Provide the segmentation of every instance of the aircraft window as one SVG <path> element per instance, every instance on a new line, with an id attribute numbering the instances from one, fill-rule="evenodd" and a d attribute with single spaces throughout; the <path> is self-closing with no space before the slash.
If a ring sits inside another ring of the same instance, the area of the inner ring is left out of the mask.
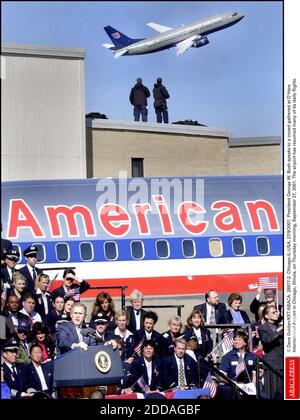
<path id="1" fill-rule="evenodd" d="M 209 249 L 211 256 L 215 257 L 219 257 L 223 255 L 223 249 L 222 242 L 221 240 L 217 238 L 214 238 L 209 240 Z"/>
<path id="2" fill-rule="evenodd" d="M 270 250 L 269 247 L 269 242 L 267 238 L 265 237 L 259 237 L 256 242 L 257 250 L 258 254 L 262 255 L 266 255 L 269 254 Z"/>
<path id="3" fill-rule="evenodd" d="M 156 243 L 156 254 L 158 258 L 168 258 L 170 255 L 169 245 L 168 241 L 164 240 L 158 240 Z"/>
<path id="4" fill-rule="evenodd" d="M 118 254 L 117 245 L 115 242 L 109 241 L 104 243 L 104 254 L 106 259 L 109 260 L 115 260 L 118 258 Z"/>
<path id="5" fill-rule="evenodd" d="M 37 248 L 37 262 L 44 262 L 45 260 L 45 248 L 43 244 L 36 243 L 32 244 Z"/>
<path id="6" fill-rule="evenodd" d="M 58 261 L 64 262 L 69 260 L 70 256 L 69 248 L 68 244 L 64 243 L 57 243 L 56 246 L 56 257 Z"/>
<path id="7" fill-rule="evenodd" d="M 137 259 L 143 259 L 144 257 L 144 246 L 143 242 L 139 241 L 132 241 L 130 245 L 131 249 L 131 252 L 132 258 Z"/>
<path id="8" fill-rule="evenodd" d="M 235 238 L 232 240 L 232 244 L 233 254 L 237 256 L 241 256 L 245 255 L 245 244 L 243 239 L 241 238 Z"/>
<path id="9" fill-rule="evenodd" d="M 184 257 L 189 258 L 191 258 L 195 256 L 195 244 L 193 240 L 191 239 L 187 239 L 182 241 L 182 249 Z"/>
<path id="10" fill-rule="evenodd" d="M 82 260 L 87 261 L 91 261 L 93 258 L 94 257 L 93 246 L 90 242 L 84 242 L 80 243 L 80 256 Z"/>
<path id="11" fill-rule="evenodd" d="M 13 249 L 19 252 L 20 256 L 18 260 L 18 264 L 21 260 L 22 258 L 22 252 L 20 246 L 17 244 L 13 244 L 12 247 Z"/>

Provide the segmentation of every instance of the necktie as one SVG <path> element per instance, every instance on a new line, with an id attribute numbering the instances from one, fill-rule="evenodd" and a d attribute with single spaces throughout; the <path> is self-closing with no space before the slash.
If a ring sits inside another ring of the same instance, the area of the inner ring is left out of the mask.
<path id="1" fill-rule="evenodd" d="M 36 271 L 34 267 L 32 270 L 32 276 L 34 282 L 36 278 Z"/>
<path id="2" fill-rule="evenodd" d="M 137 317 L 138 315 L 139 317 L 140 312 L 138 309 L 136 312 Z"/>
<path id="3" fill-rule="evenodd" d="M 16 366 L 14 365 L 12 365 L 12 368 L 13 374 L 16 378 L 18 374 L 17 371 Z"/>
<path id="4" fill-rule="evenodd" d="M 184 388 L 185 386 L 185 379 L 183 363 L 182 359 L 180 359 L 179 362 L 179 384 L 180 388 Z"/>
<path id="5" fill-rule="evenodd" d="M 214 324 L 216 323 L 215 314 L 215 310 L 213 306 L 211 309 L 209 321 L 210 324 Z"/>
<path id="6" fill-rule="evenodd" d="M 30 314 L 28 318 L 29 318 L 30 329 L 32 329 L 33 323 L 32 315 L 31 317 Z"/>

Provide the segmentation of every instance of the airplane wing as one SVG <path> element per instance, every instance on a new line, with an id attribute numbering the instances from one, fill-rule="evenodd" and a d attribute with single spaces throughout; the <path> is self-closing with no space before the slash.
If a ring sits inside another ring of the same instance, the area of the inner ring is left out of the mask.
<path id="1" fill-rule="evenodd" d="M 193 43 L 195 40 L 200 38 L 199 34 L 194 36 L 190 37 L 176 44 L 176 54 L 177 56 L 184 53 L 186 51 L 193 45 Z"/>
<path id="2" fill-rule="evenodd" d="M 160 33 L 162 33 L 170 30 L 174 28 L 169 27 L 154 23 L 150 22 L 151 23 L 147 23 L 147 27 L 148 26 Z"/>
<path id="3" fill-rule="evenodd" d="M 118 51 L 114 52 L 114 58 L 116 59 L 125 54 L 125 53 L 129 50 L 125 49 L 121 51 Z"/>
<path id="4" fill-rule="evenodd" d="M 112 44 L 105 43 L 103 44 L 102 45 L 102 46 L 108 49 L 110 49 L 116 47 Z"/>

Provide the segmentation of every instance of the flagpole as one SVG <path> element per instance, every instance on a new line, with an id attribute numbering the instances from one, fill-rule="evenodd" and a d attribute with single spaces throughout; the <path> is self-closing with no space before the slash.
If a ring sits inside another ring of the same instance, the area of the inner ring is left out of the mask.
<path id="1" fill-rule="evenodd" d="M 231 332 L 222 339 L 210 353 L 210 354 L 206 356 L 207 358 L 212 355 L 219 346 L 223 344 L 224 340 L 233 333 L 233 329 Z"/>
<path id="2" fill-rule="evenodd" d="M 279 304 L 278 289 L 278 276 L 276 276 L 276 303 L 277 309 L 279 312 Z"/>

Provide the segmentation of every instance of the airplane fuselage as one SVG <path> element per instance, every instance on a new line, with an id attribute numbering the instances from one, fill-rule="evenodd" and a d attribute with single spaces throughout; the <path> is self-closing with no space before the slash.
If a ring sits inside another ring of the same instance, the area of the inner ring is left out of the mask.
<path id="1" fill-rule="evenodd" d="M 137 55 L 151 53 L 170 48 L 183 41 L 191 37 L 199 35 L 202 37 L 214 32 L 224 29 L 235 24 L 243 18 L 243 14 L 233 13 L 225 13 L 221 14 L 217 14 L 204 19 L 198 20 L 190 24 L 181 26 L 143 40 L 129 46 L 116 50 L 120 52 L 125 49 L 127 51 L 122 55 Z"/>

